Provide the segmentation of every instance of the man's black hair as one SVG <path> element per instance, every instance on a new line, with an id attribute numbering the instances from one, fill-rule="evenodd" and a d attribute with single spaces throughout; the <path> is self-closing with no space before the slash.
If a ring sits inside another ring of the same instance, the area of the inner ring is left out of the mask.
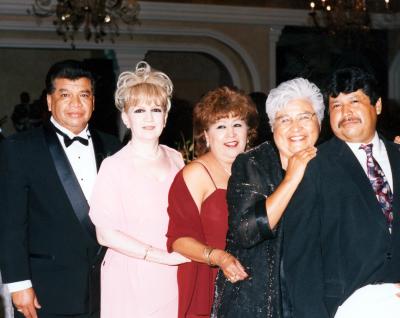
<path id="1" fill-rule="evenodd" d="M 51 94 L 55 91 L 54 83 L 55 79 L 59 79 L 62 78 L 72 80 L 77 80 L 81 78 L 88 78 L 91 82 L 92 89 L 93 95 L 95 88 L 95 78 L 93 74 L 87 67 L 84 63 L 79 61 L 73 60 L 66 60 L 55 63 L 51 66 L 47 74 L 46 79 L 46 88 L 47 94 Z"/>
<path id="2" fill-rule="evenodd" d="M 379 87 L 378 83 L 376 79 L 372 74 L 365 71 L 359 68 L 355 67 L 349 67 L 340 69 L 334 72 L 327 86 L 325 93 L 327 100 L 329 100 L 329 97 L 337 97 L 341 93 L 348 94 L 356 91 L 360 89 L 362 90 L 364 94 L 368 96 L 372 105 L 375 105 L 378 100 L 381 96 L 379 92 Z"/>

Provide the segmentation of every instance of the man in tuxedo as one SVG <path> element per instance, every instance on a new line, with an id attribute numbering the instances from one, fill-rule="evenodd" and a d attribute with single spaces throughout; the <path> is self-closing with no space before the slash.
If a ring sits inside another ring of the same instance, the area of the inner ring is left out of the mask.
<path id="1" fill-rule="evenodd" d="M 82 62 L 69 60 L 54 64 L 47 73 L 46 84 L 48 109 L 51 113 L 50 121 L 42 127 L 14 135 L 3 141 L 0 146 L 0 199 L 1 203 L 0 220 L 0 266 L 3 278 L 12 296 L 16 317 L 42 318 L 69 317 L 99 317 L 99 278 L 100 264 L 104 253 L 96 240 L 94 227 L 88 216 L 88 202 L 100 163 L 103 158 L 115 152 L 120 147 L 117 138 L 99 132 L 88 127 L 88 122 L 94 109 L 94 77 Z"/>
<path id="2" fill-rule="evenodd" d="M 377 116 L 381 113 L 382 103 L 374 77 L 359 68 L 347 68 L 336 71 L 333 75 L 327 90 L 329 102 L 330 123 L 335 136 L 319 147 L 317 157 L 309 163 L 304 178 L 284 215 L 283 276 L 287 288 L 292 317 L 301 318 L 320 318 L 333 317 L 341 304 L 357 290 L 370 284 L 373 290 L 379 288 L 382 283 L 400 283 L 400 207 L 400 154 L 398 146 L 380 136 L 376 131 Z M 395 292 L 389 297 L 396 297 Z"/>

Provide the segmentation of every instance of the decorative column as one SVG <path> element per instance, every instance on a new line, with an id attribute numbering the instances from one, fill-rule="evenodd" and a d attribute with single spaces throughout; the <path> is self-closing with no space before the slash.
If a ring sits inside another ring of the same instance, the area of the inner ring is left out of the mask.
<path id="1" fill-rule="evenodd" d="M 118 48 L 114 50 L 110 50 L 105 52 L 106 56 L 107 56 L 114 61 L 114 71 L 117 76 L 121 73 L 125 71 L 134 71 L 135 67 L 138 62 L 144 59 L 147 50 L 139 49 L 130 47 L 132 48 L 126 48 L 122 49 Z M 118 131 L 119 139 L 122 141 L 127 131 L 126 127 L 123 123 L 120 116 L 118 118 Z"/>
<path id="2" fill-rule="evenodd" d="M 106 51 L 106 55 L 111 58 L 114 62 L 116 74 L 120 74 L 121 72 L 128 71 L 132 71 L 137 63 L 145 58 L 147 51 L 141 48 L 130 47 L 128 48 L 117 48 L 113 50 Z"/>
<path id="3" fill-rule="evenodd" d="M 279 40 L 283 27 L 281 26 L 271 26 L 269 29 L 269 79 L 270 89 L 274 88 L 276 85 L 276 51 L 277 43 Z"/>

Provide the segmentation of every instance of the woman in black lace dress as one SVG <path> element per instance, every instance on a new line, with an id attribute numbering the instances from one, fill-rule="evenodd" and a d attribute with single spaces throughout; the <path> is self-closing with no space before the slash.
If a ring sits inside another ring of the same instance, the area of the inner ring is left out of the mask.
<path id="1" fill-rule="evenodd" d="M 297 78 L 281 84 L 270 92 L 266 104 L 266 108 L 278 153 L 273 145 L 267 142 L 237 157 L 232 167 L 232 175 L 229 181 L 227 197 L 229 210 L 229 230 L 227 236 L 227 251 L 236 257 L 245 268 L 249 275 L 248 279 L 241 281 L 234 275 L 228 279 L 220 272 L 217 278 L 212 317 L 225 318 L 267 318 L 283 318 L 282 300 L 284 296 L 283 280 L 285 275 L 280 275 L 280 262 L 282 235 L 279 225 L 279 221 L 290 199 L 301 180 L 305 169 L 309 161 L 317 155 L 314 145 L 317 140 L 324 111 L 323 98 L 318 88 L 307 80 L 301 78 Z"/>

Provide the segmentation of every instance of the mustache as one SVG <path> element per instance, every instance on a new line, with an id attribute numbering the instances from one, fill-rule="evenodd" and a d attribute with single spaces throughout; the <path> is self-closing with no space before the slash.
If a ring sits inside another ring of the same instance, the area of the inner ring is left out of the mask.
<path id="1" fill-rule="evenodd" d="M 360 118 L 352 116 L 346 116 L 348 117 L 344 117 L 338 124 L 338 127 L 340 127 L 347 122 L 355 122 L 353 121 L 357 122 L 361 123 L 361 122 Z"/>

